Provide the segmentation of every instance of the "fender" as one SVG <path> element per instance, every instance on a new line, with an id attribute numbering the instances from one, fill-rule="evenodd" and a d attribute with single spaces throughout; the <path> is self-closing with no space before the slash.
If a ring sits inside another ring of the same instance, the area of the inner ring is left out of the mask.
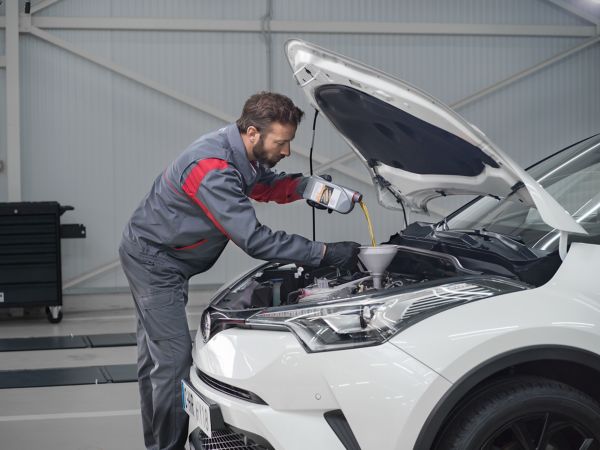
<path id="1" fill-rule="evenodd" d="M 584 350 L 567 346 L 532 346 L 518 349 L 498 355 L 478 365 L 458 380 L 437 404 L 428 417 L 415 443 L 414 450 L 430 450 L 438 433 L 441 429 L 444 422 L 452 410 L 465 396 L 470 390 L 490 376 L 512 366 L 530 362 L 546 360 L 554 360 L 577 363 L 600 373 L 600 355 Z"/>

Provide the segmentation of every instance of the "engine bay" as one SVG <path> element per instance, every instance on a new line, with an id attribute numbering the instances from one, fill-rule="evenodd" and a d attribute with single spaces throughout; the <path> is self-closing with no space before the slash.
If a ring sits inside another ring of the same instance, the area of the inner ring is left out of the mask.
<path id="1" fill-rule="evenodd" d="M 278 263 L 266 263 L 219 295 L 211 305 L 219 309 L 239 311 L 299 304 L 299 303 L 348 299 L 358 296 L 421 283 L 438 281 L 446 278 L 485 275 L 494 275 L 523 282 L 530 286 L 540 286 L 548 281 L 558 269 L 561 261 L 557 251 L 543 253 L 536 253 L 522 245 L 508 246 L 492 233 L 459 231 L 455 232 L 437 230 L 436 224 L 415 222 L 401 232 L 390 237 L 389 241 L 379 245 L 392 244 L 398 249 L 382 277 L 374 278 L 360 261 L 355 271 L 345 271 L 335 267 L 312 267 Z"/>
<path id="2" fill-rule="evenodd" d="M 232 287 L 215 305 L 220 309 L 241 310 L 291 305 L 307 302 L 320 301 L 327 301 L 357 296 L 428 281 L 464 275 L 477 275 L 481 273 L 463 267 L 457 258 L 446 254 L 423 249 L 400 246 L 398 252 L 383 277 L 381 289 L 375 289 L 373 278 L 360 263 L 356 271 L 343 271 L 335 267 L 326 267 L 312 268 L 290 264 L 270 263 L 263 266 L 255 273 Z"/>

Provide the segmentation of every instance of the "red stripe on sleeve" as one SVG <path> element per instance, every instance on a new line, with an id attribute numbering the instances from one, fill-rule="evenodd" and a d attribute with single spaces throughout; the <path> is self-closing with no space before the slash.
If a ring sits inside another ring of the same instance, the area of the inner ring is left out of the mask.
<path id="1" fill-rule="evenodd" d="M 197 198 L 196 194 L 204 177 L 210 172 L 214 170 L 221 170 L 228 167 L 227 161 L 214 158 L 208 158 L 199 161 L 189 174 L 185 180 L 183 187 L 184 192 L 197 204 L 199 205 L 206 215 L 221 232 L 228 238 L 230 237 L 223 227 L 205 205 Z"/>
<path id="2" fill-rule="evenodd" d="M 263 202 L 274 201 L 277 203 L 286 203 L 295 201 L 300 199 L 301 197 L 296 191 L 297 187 L 301 180 L 300 176 L 297 178 L 285 178 L 276 182 L 271 186 L 261 183 L 257 183 L 251 192 L 250 197 L 255 200 Z"/>

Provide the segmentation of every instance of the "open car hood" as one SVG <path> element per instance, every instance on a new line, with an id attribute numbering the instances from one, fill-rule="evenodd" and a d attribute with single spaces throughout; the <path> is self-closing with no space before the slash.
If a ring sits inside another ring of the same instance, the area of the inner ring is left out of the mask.
<path id="1" fill-rule="evenodd" d="M 377 190 L 379 202 L 386 208 L 400 209 L 397 198 L 401 198 L 404 205 L 412 211 L 427 213 L 427 203 L 435 197 L 464 194 L 489 195 L 501 198 L 512 196 L 514 200 L 535 205 L 544 221 L 553 228 L 574 233 L 586 232 L 546 190 L 494 144 L 480 131 L 447 106 L 417 88 L 375 69 L 330 51 L 300 40 L 291 40 L 286 43 L 285 50 L 296 80 L 313 106 L 323 114 L 340 133 L 367 168 Z"/>

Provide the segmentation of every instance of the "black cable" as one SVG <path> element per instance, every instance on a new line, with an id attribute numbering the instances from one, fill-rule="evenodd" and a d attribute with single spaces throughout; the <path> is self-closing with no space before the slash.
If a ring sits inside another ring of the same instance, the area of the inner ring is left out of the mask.
<path id="1" fill-rule="evenodd" d="M 312 132 L 312 136 L 310 149 L 309 156 L 309 161 L 310 175 L 313 176 L 313 152 L 315 137 L 316 124 L 317 118 L 319 111 L 315 108 L 315 114 L 313 119 Z M 316 239 L 316 223 L 315 208 L 316 207 L 312 206 L 312 238 L 314 242 Z"/>

